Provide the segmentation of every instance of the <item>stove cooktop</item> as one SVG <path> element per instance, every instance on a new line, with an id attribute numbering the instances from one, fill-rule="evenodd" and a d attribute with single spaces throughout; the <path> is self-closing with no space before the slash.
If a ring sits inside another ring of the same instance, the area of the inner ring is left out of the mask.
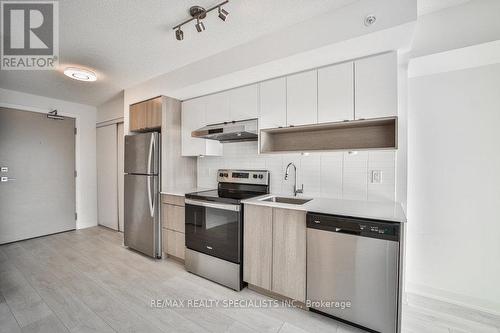
<path id="1" fill-rule="evenodd" d="M 243 200 L 269 193 L 269 182 L 270 178 L 269 171 L 265 170 L 245 170 L 223 169 L 218 169 L 218 188 L 213 190 L 195 192 L 186 194 L 185 198 L 207 201 L 212 201 L 236 204 L 239 204 Z"/>
<path id="2" fill-rule="evenodd" d="M 231 190 L 221 190 L 213 189 L 215 190 L 210 190 L 190 193 L 186 194 L 186 198 L 208 201 L 212 201 L 230 203 L 239 204 L 243 200 L 258 196 L 265 194 L 261 192 L 239 191 Z"/>

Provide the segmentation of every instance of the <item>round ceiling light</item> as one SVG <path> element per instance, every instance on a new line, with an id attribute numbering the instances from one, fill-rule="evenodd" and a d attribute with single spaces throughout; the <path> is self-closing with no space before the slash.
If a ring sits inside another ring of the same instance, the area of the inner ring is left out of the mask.
<path id="1" fill-rule="evenodd" d="M 85 81 L 96 81 L 97 77 L 95 73 L 91 71 L 84 69 L 73 67 L 69 67 L 64 70 L 64 74 L 69 77 L 76 80 Z"/>

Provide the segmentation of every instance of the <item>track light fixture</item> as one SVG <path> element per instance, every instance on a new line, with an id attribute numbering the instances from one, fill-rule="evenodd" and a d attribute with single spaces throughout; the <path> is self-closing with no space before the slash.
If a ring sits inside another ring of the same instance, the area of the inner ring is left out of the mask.
<path id="1" fill-rule="evenodd" d="M 218 12 L 219 12 L 218 16 L 221 20 L 225 21 L 227 17 L 229 14 L 225 9 L 219 6 L 218 8 Z"/>
<path id="2" fill-rule="evenodd" d="M 218 8 L 218 17 L 224 22 L 229 14 L 229 12 L 221 7 L 229 2 L 229 0 L 226 0 L 208 9 L 206 9 L 200 6 L 193 6 L 189 9 L 189 13 L 191 17 L 183 22 L 173 27 L 173 30 L 175 30 L 175 36 L 178 41 L 182 41 L 184 39 L 183 32 L 181 29 L 182 26 L 196 19 L 195 29 L 199 32 L 205 31 L 205 26 L 202 20 L 206 18 L 206 14 Z"/>
<path id="3" fill-rule="evenodd" d="M 175 35 L 176 35 L 176 39 L 180 41 L 183 40 L 184 36 L 183 37 L 183 32 L 180 27 L 176 30 Z"/>
<path id="4" fill-rule="evenodd" d="M 197 18 L 197 22 L 195 26 L 197 31 L 200 32 L 204 31 L 205 29 L 204 23 L 198 19 Z"/>

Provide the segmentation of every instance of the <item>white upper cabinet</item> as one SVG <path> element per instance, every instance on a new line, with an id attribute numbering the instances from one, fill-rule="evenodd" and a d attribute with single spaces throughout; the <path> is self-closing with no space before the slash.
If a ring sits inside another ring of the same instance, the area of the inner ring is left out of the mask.
<path id="1" fill-rule="evenodd" d="M 318 69 L 318 123 L 335 122 L 354 119 L 354 66 L 353 62 L 348 62 L 340 64 Z"/>
<path id="2" fill-rule="evenodd" d="M 233 121 L 250 119 L 254 118 L 258 118 L 259 114 L 259 84 L 251 84 L 253 85 L 244 86 L 239 88 L 233 89 L 228 92 L 229 97 L 229 101 L 230 117 L 225 121 Z"/>
<path id="3" fill-rule="evenodd" d="M 260 87 L 260 116 L 259 129 L 285 127 L 286 125 L 286 78 L 283 77 L 267 81 L 261 82 Z"/>
<path id="4" fill-rule="evenodd" d="M 206 121 L 203 125 L 207 125 L 225 122 L 231 121 L 230 120 L 229 94 L 228 90 L 223 92 L 214 94 L 202 97 L 200 97 L 206 101 Z"/>
<path id="5" fill-rule="evenodd" d="M 218 156 L 222 155 L 222 144 L 217 141 L 191 137 L 191 132 L 206 125 L 206 98 L 198 98 L 182 102 L 181 121 L 181 146 L 182 156 L 198 156 L 202 155 L 213 156 Z"/>
<path id="6" fill-rule="evenodd" d="M 397 94 L 397 54 L 394 52 L 384 54 L 355 61 L 355 118 L 360 119 L 377 118 L 397 115 L 397 105 L 398 101 Z"/>
<path id="7" fill-rule="evenodd" d="M 317 70 L 314 70 L 292 75 L 287 77 L 287 126 L 293 126 L 309 124 L 315 124 L 318 122 L 317 95 Z"/>

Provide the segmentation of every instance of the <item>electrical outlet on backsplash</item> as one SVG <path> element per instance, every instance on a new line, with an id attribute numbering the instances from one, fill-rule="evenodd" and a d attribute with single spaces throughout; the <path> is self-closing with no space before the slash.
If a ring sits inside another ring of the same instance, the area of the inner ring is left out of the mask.
<path id="1" fill-rule="evenodd" d="M 297 184 L 299 188 L 304 183 L 304 192 L 301 196 L 310 197 L 325 197 L 343 199 L 379 201 L 395 201 L 396 151 L 359 151 L 354 154 L 347 152 L 328 152 L 304 154 L 297 153 L 289 154 L 258 154 L 258 142 L 242 142 L 223 144 L 223 156 L 198 158 L 198 186 L 206 188 L 217 188 L 217 170 L 223 168 L 252 169 L 265 169 L 270 171 L 271 177 L 270 191 L 274 194 L 293 195 L 293 173 L 288 179 L 284 181 L 284 172 L 288 163 L 293 162 L 297 167 Z M 383 179 L 380 183 L 372 182 L 372 174 L 374 170 L 383 175 Z M 293 169 L 289 172 L 294 173 Z"/>

